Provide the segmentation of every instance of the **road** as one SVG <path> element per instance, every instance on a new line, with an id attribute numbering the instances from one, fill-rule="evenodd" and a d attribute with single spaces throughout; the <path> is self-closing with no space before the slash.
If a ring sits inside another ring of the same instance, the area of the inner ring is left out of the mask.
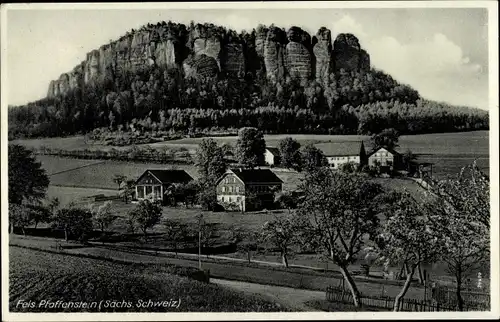
<path id="1" fill-rule="evenodd" d="M 210 279 L 211 283 L 218 284 L 231 289 L 253 295 L 259 295 L 283 306 L 291 309 L 294 311 L 320 311 L 305 304 L 305 302 L 309 301 L 325 299 L 325 292 L 291 288 L 278 286 L 266 285 L 237 281 L 218 279 Z"/>

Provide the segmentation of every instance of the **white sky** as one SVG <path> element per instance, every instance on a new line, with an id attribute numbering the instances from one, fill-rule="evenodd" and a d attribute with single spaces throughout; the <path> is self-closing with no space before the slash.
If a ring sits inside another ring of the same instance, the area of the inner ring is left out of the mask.
<path id="1" fill-rule="evenodd" d="M 8 10 L 7 15 L 7 63 L 8 103 L 14 105 L 21 104 L 41 98 L 46 95 L 50 80 L 58 78 L 61 73 L 69 71 L 86 57 L 86 53 L 122 35 L 126 32 L 149 22 L 170 21 L 188 24 L 191 20 L 202 23 L 209 22 L 237 30 L 254 28 L 260 23 L 268 25 L 272 23 L 280 27 L 300 26 L 312 35 L 322 26 L 332 29 L 332 37 L 341 32 L 351 32 L 359 38 L 361 45 L 370 53 L 372 66 L 385 71 L 401 82 L 411 85 L 425 98 L 488 109 L 488 13 L 486 9 L 467 8 L 357 9 L 282 9 L 188 9 L 78 10 Z"/>

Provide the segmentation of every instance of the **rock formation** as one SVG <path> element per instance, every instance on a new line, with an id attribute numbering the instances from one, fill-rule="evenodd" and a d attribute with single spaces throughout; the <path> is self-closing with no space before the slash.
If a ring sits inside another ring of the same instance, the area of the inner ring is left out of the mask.
<path id="1" fill-rule="evenodd" d="M 191 77 L 195 78 L 201 76 L 206 78 L 213 77 L 217 76 L 219 69 L 217 62 L 213 57 L 210 57 L 204 54 L 200 54 L 202 55 L 197 55 L 191 56 L 186 59 L 183 64 L 183 68 L 186 79 Z"/>
<path id="2" fill-rule="evenodd" d="M 264 48 L 263 55 L 267 78 L 272 81 L 275 82 L 280 79 L 284 79 L 285 75 L 285 62 L 284 60 L 286 44 L 286 36 L 283 30 L 276 27 L 272 27 L 268 30 Z"/>
<path id="3" fill-rule="evenodd" d="M 236 32 L 230 32 L 226 37 L 224 41 L 223 51 L 222 68 L 228 76 L 232 77 L 237 75 L 246 71 L 244 51 L 244 43 Z"/>
<path id="4" fill-rule="evenodd" d="M 309 34 L 298 27 L 291 27 L 287 33 L 288 43 L 286 46 L 286 70 L 289 76 L 293 78 L 297 78 L 301 81 L 305 81 L 311 79 L 312 73 L 311 44 L 311 38 Z"/>
<path id="5" fill-rule="evenodd" d="M 316 60 L 315 65 L 315 77 L 318 82 L 322 84 L 327 80 L 332 70 L 332 62 L 333 64 L 332 55 L 332 46 L 331 31 L 323 27 L 318 30 L 318 31 L 315 37 L 316 44 L 314 45 L 313 52 Z"/>
<path id="6" fill-rule="evenodd" d="M 241 34 L 209 24 L 192 24 L 188 29 L 185 25 L 162 22 L 155 25 L 148 24 L 139 30 L 133 30 L 118 39 L 88 53 L 85 60 L 71 71 L 63 74 L 49 84 L 48 97 L 63 95 L 90 82 L 109 80 L 126 72 L 133 73 L 140 69 L 155 65 L 166 69 L 179 68 L 188 77 L 213 77 L 217 75 L 225 75 L 229 77 L 236 77 L 246 73 L 265 75 L 272 82 L 283 81 L 287 76 L 296 77 L 302 81 L 314 79 L 323 84 L 328 78 L 330 73 L 342 69 L 349 71 L 356 70 L 368 70 L 370 66 L 370 58 L 367 52 L 362 49 L 357 38 L 351 34 L 338 34 L 332 49 L 331 31 L 321 27 L 313 38 L 299 27 L 292 27 L 287 31 L 272 25 L 268 27 L 259 25 L 254 32 Z"/>
<path id="7" fill-rule="evenodd" d="M 366 51 L 362 50 L 358 39 L 354 35 L 350 34 L 344 34 L 342 33 L 337 36 L 334 42 L 333 49 L 334 56 L 335 62 L 335 70 L 338 71 L 341 69 L 348 71 L 363 70 L 369 68 L 369 57 Z"/>

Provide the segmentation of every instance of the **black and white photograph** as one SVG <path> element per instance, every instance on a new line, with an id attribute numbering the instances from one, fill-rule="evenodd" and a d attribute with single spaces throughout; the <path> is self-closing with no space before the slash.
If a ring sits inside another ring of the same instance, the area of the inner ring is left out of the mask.
<path id="1" fill-rule="evenodd" d="M 4 4 L 1 8 L 2 106 L 1 110 L 2 240 L 2 321 L 141 320 L 295 319 L 472 317 L 499 318 L 498 222 L 498 5 L 496 1 L 290 2 L 43 4 Z"/>

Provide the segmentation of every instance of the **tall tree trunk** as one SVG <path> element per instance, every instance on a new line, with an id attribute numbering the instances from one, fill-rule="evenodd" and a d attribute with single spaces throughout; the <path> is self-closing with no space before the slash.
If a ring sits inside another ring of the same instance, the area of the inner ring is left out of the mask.
<path id="1" fill-rule="evenodd" d="M 26 235 L 26 233 L 24 225 L 22 228 L 22 232 L 25 237 Z"/>
<path id="2" fill-rule="evenodd" d="M 348 270 L 344 265 L 339 265 L 340 269 L 345 281 L 347 281 L 350 290 L 353 297 L 354 305 L 356 307 L 361 307 L 361 295 L 356 285 L 354 280 Z"/>
<path id="3" fill-rule="evenodd" d="M 402 301 L 410 286 L 412 278 L 414 274 L 415 270 L 418 265 L 419 264 L 415 265 L 411 265 L 411 269 L 410 271 L 407 275 L 405 283 L 400 293 L 396 296 L 394 304 L 394 312 L 396 312 L 400 311 L 401 301 Z M 406 263 L 405 266 L 407 266 Z"/>
<path id="4" fill-rule="evenodd" d="M 422 265 L 423 264 L 419 263 L 417 269 L 418 267 L 418 280 L 420 285 L 423 285 L 424 283 L 424 281 L 422 269 Z"/>
<path id="5" fill-rule="evenodd" d="M 247 254 L 248 262 L 249 263 L 251 263 L 251 250 L 248 250 Z"/>
<path id="6" fill-rule="evenodd" d="M 68 231 L 66 227 L 64 230 L 65 237 L 65 241 L 68 241 Z"/>
<path id="7" fill-rule="evenodd" d="M 35 228 L 36 230 L 38 223 L 38 221 L 35 221 L 34 229 Z"/>
<path id="8" fill-rule="evenodd" d="M 282 251 L 281 254 L 282 260 L 282 264 L 283 262 L 284 267 L 288 268 L 289 267 L 287 255 L 286 251 Z"/>
<path id="9" fill-rule="evenodd" d="M 10 225 L 9 229 L 10 228 L 9 230 L 12 235 L 14 232 L 14 226 L 11 222 L 9 225 Z"/>
<path id="10" fill-rule="evenodd" d="M 462 279 L 462 268 L 460 264 L 458 265 L 457 266 L 457 270 L 455 275 L 457 284 L 456 287 L 457 287 L 456 291 L 457 301 L 458 310 L 461 311 L 465 310 L 464 309 L 464 303 L 463 299 L 461 295 Z"/>

